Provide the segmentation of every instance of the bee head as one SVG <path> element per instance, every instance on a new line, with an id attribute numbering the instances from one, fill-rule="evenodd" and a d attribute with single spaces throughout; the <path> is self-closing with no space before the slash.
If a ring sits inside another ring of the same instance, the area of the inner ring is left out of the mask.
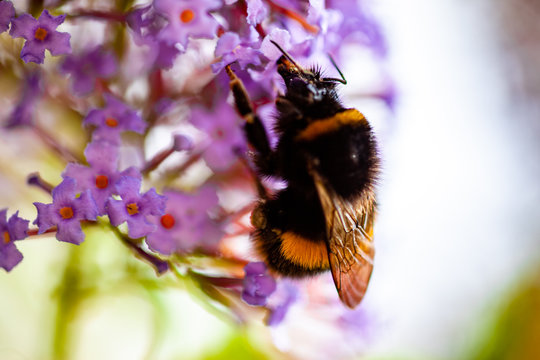
<path id="1" fill-rule="evenodd" d="M 321 78 L 321 72 L 317 69 L 305 69 L 296 64 L 290 57 L 283 55 L 277 60 L 277 70 L 280 75 L 284 79 L 288 94 L 294 94 L 294 98 L 302 99 L 310 103 L 322 101 L 329 95 L 333 95 L 332 93 L 336 86 L 336 79 Z"/>

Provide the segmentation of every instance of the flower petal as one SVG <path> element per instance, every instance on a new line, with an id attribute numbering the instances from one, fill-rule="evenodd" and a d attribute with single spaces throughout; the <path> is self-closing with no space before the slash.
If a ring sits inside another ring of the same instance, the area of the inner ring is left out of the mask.
<path id="1" fill-rule="evenodd" d="M 63 23 L 66 16 L 65 14 L 57 16 L 52 16 L 49 12 L 48 10 L 43 10 L 39 18 L 38 19 L 39 25 L 45 27 L 50 31 L 52 31 L 56 29 L 59 25 Z"/>
<path id="2" fill-rule="evenodd" d="M 57 240 L 72 243 L 78 245 L 84 241 L 85 235 L 81 227 L 80 222 L 76 219 L 65 221 L 61 221 L 58 225 L 58 230 L 56 236 Z"/>
<path id="3" fill-rule="evenodd" d="M 71 36 L 69 33 L 61 32 L 55 32 L 50 33 L 48 38 L 47 44 L 47 48 L 53 56 L 67 54 L 71 53 L 71 49 L 70 40 Z"/>
<path id="4" fill-rule="evenodd" d="M 106 204 L 105 207 L 111 223 L 113 226 L 117 226 L 121 224 L 127 220 L 129 216 L 127 212 L 123 201 L 113 199 L 109 199 Z"/>
<path id="5" fill-rule="evenodd" d="M 12 270 L 23 258 L 22 253 L 16 248 L 15 244 L 11 242 L 0 247 L 0 267 L 4 268 L 8 272 Z"/>
<path id="6" fill-rule="evenodd" d="M 38 21 L 30 15 L 26 13 L 24 13 L 19 16 L 11 21 L 10 35 L 15 38 L 22 37 L 28 40 L 33 39 L 34 37 L 35 30 L 38 25 Z"/>

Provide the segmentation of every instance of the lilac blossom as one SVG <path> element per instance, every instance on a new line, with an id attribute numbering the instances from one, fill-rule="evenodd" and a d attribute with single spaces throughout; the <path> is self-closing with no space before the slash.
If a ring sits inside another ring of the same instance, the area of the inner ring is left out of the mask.
<path id="1" fill-rule="evenodd" d="M 135 9 L 127 15 L 127 20 L 128 24 L 133 31 L 135 43 L 140 46 L 145 46 L 149 48 L 148 55 L 146 62 L 151 69 L 153 67 L 167 69 L 173 66 L 174 61 L 181 52 L 174 43 L 169 42 L 159 38 L 157 36 L 167 23 L 165 16 L 155 11 L 154 6 L 150 5 L 145 7 Z"/>
<path id="2" fill-rule="evenodd" d="M 0 2 L 0 33 L 1 33 L 7 30 L 11 21 L 15 16 L 15 10 L 13 4 L 9 1 L 4 1 Z"/>
<path id="3" fill-rule="evenodd" d="M 254 26 L 262 22 L 268 15 L 269 10 L 268 9 L 268 5 L 264 4 L 262 0 L 246 0 L 247 4 L 247 21 L 250 25 Z"/>
<path id="4" fill-rule="evenodd" d="M 243 283 L 242 299 L 248 304 L 256 306 L 262 306 L 266 304 L 267 298 L 269 296 L 276 290 L 276 282 L 273 277 L 268 274 L 266 266 L 264 262 L 251 262 L 244 267 L 245 276 Z"/>
<path id="5" fill-rule="evenodd" d="M 21 52 L 21 59 L 25 62 L 33 62 L 42 64 L 45 56 L 45 50 L 48 49 L 53 56 L 71 53 L 70 34 L 56 31 L 56 28 L 65 20 L 65 15 L 53 16 L 49 14 L 48 10 L 44 10 L 38 19 L 36 19 L 30 15 L 25 13 L 12 20 L 10 34 L 14 37 L 22 37 L 27 40 Z"/>
<path id="6" fill-rule="evenodd" d="M 99 46 L 92 49 L 84 51 L 80 54 L 67 56 L 60 66 L 61 73 L 66 74 L 70 74 L 73 86 L 74 93 L 78 95 L 85 95 L 89 93 L 94 89 L 96 80 L 100 78 L 109 78 L 116 73 L 118 65 L 115 57 L 113 53 L 104 49 L 103 47 Z"/>
<path id="7" fill-rule="evenodd" d="M 140 192 L 141 180 L 133 177 L 125 176 L 120 178 L 116 185 L 117 191 L 121 198 L 121 200 L 109 198 L 106 203 L 106 209 L 112 225 L 117 226 L 127 221 L 129 237 L 134 239 L 146 236 L 156 230 L 156 226 L 148 221 L 149 215 L 160 216 L 164 213 L 166 200 L 164 196 L 157 194 L 154 187 L 142 195 Z"/>
<path id="8" fill-rule="evenodd" d="M 327 0 L 326 3 L 327 8 L 335 9 L 343 14 L 343 20 L 339 26 L 338 34 L 343 41 L 354 41 L 363 44 L 372 49 L 377 54 L 381 56 L 385 55 L 387 51 L 387 47 L 382 29 L 375 19 L 370 15 L 362 4 L 363 3 L 356 0 Z"/>
<path id="9" fill-rule="evenodd" d="M 77 188 L 76 180 L 69 178 L 65 178 L 52 192 L 53 202 L 49 204 L 34 202 L 38 214 L 37 218 L 33 223 L 38 226 L 38 234 L 41 234 L 56 225 L 58 230 L 56 236 L 57 240 L 77 244 L 83 243 L 85 236 L 79 223 L 83 220 L 96 220 L 98 214 L 98 210 L 94 200 L 89 189 L 79 194 L 76 190 Z"/>
<path id="10" fill-rule="evenodd" d="M 215 188 L 208 186 L 204 186 L 195 193 L 190 194 L 173 191 L 168 191 L 163 194 L 167 197 L 167 203 L 164 215 L 158 218 L 153 219 L 157 226 L 157 230 L 147 236 L 146 240 L 149 247 L 155 251 L 168 255 L 174 252 L 189 253 L 197 249 L 203 248 L 211 251 L 215 251 L 218 243 L 224 233 L 220 225 L 211 217 L 211 213 L 218 209 L 218 199 Z"/>
<path id="11" fill-rule="evenodd" d="M 97 140 L 101 139 L 117 143 L 120 141 L 120 133 L 126 131 L 133 131 L 142 134 L 146 127 L 145 123 L 137 112 L 111 94 L 107 93 L 105 95 L 106 105 L 103 109 L 92 109 L 82 123 L 86 125 L 92 125 L 96 126 L 93 135 L 93 139 Z"/>
<path id="12" fill-rule="evenodd" d="M 222 102 L 211 111 L 207 111 L 200 108 L 193 110 L 189 119 L 193 125 L 207 134 L 209 138 L 208 145 L 203 153 L 203 157 L 207 165 L 214 171 L 223 171 L 228 169 L 236 160 L 238 151 L 244 151 L 246 146 L 241 128 L 238 123 L 238 116 L 231 106 L 227 102 Z"/>
<path id="13" fill-rule="evenodd" d="M 86 160 L 90 166 L 72 163 L 68 164 L 62 175 L 65 178 L 74 178 L 77 182 L 77 190 L 82 192 L 88 189 L 96 203 L 99 215 L 105 215 L 106 211 L 105 206 L 106 202 L 113 194 L 117 194 L 116 183 L 122 176 L 128 176 L 140 179 L 141 175 L 136 168 L 131 167 L 121 172 L 118 171 L 118 147 L 112 143 L 102 140 L 97 140 L 88 144 L 85 150 Z"/>
<path id="14" fill-rule="evenodd" d="M 23 259 L 23 256 L 13 243 L 16 241 L 21 240 L 27 237 L 28 221 L 18 217 L 18 211 L 15 213 L 7 220 L 7 209 L 0 210 L 0 266 L 9 272 Z"/>
<path id="15" fill-rule="evenodd" d="M 198 38 L 214 38 L 218 27 L 218 23 L 214 17 L 208 12 L 221 6 L 221 0 L 200 0 L 196 1 L 184 0 L 155 0 L 154 7 L 167 18 L 168 24 L 160 33 L 158 37 L 170 43 L 179 43 L 185 50 L 189 37 Z"/>
<path id="16" fill-rule="evenodd" d="M 239 35 L 233 32 L 226 32 L 219 38 L 215 51 L 215 56 L 221 59 L 212 65 L 212 69 L 214 73 L 218 73 L 227 65 L 237 61 L 241 69 L 243 69 L 249 64 L 257 66 L 262 64 L 259 55 L 261 52 L 253 47 L 258 43 L 256 43 L 258 36 L 254 39 L 242 40 Z"/>
<path id="17" fill-rule="evenodd" d="M 282 280 L 278 285 L 277 291 L 273 294 L 271 300 L 275 300 L 276 297 L 279 297 L 277 303 L 271 307 L 271 311 L 266 321 L 269 326 L 276 326 L 280 324 L 285 318 L 290 307 L 298 300 L 299 294 L 299 290 L 294 284 L 286 280 Z"/>
<path id="18" fill-rule="evenodd" d="M 27 75 L 24 82 L 19 102 L 12 111 L 5 126 L 9 128 L 31 125 L 33 122 L 33 118 L 37 102 L 39 99 L 43 90 L 41 82 L 41 74 L 36 71 Z"/>

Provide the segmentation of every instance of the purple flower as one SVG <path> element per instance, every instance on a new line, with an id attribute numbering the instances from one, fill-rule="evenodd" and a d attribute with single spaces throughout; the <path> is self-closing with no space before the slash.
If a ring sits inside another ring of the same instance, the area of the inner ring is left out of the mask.
<path id="1" fill-rule="evenodd" d="M 40 73 L 38 71 L 31 73 L 25 79 L 20 100 L 11 113 L 5 126 L 9 128 L 20 126 L 31 125 L 33 122 L 33 117 L 36 104 L 39 99 L 42 92 L 41 79 Z"/>
<path id="2" fill-rule="evenodd" d="M 13 4 L 9 1 L 4 1 L 0 2 L 0 33 L 1 33 L 5 31 L 9 28 L 9 25 L 13 17 L 15 17 L 15 12 Z"/>
<path id="3" fill-rule="evenodd" d="M 268 6 L 261 1 L 263 0 L 246 0 L 247 4 L 247 21 L 250 25 L 254 26 L 260 23 L 267 17 L 268 13 Z"/>
<path id="4" fill-rule="evenodd" d="M 105 50 L 103 47 L 99 46 L 86 51 L 78 55 L 67 56 L 64 61 L 60 66 L 61 73 L 67 74 L 71 74 L 74 93 L 78 95 L 85 95 L 89 93 L 94 89 L 95 83 L 97 78 L 108 78 L 115 74 L 117 70 L 117 62 L 115 57 L 112 52 Z"/>
<path id="5" fill-rule="evenodd" d="M 215 171 L 223 171 L 229 168 L 237 158 L 237 152 L 245 149 L 245 142 L 241 128 L 238 122 L 238 116 L 231 106 L 225 102 L 221 102 L 213 111 L 209 112 L 202 109 L 196 109 L 192 111 L 190 120 L 193 125 L 207 134 L 209 138 L 209 142 L 207 147 L 204 152 L 203 157 L 209 167 Z"/>
<path id="6" fill-rule="evenodd" d="M 120 133 L 126 131 L 133 131 L 139 133 L 143 133 L 146 127 L 145 123 L 135 110 L 134 110 L 109 93 L 105 94 L 106 105 L 103 109 L 92 109 L 82 123 L 86 125 L 94 125 L 97 127 L 93 134 L 93 139 L 98 140 L 102 139 L 117 143 L 120 141 Z"/>
<path id="7" fill-rule="evenodd" d="M 10 217 L 7 222 L 7 209 L 0 210 L 0 267 L 4 268 L 8 272 L 22 260 L 23 256 L 15 246 L 14 241 L 21 240 L 27 237 L 28 221 L 18 217 L 18 211 Z"/>
<path id="8" fill-rule="evenodd" d="M 243 283 L 242 299 L 248 304 L 256 306 L 262 306 L 266 304 L 267 297 L 275 291 L 276 287 L 276 282 L 272 276 L 267 274 L 267 269 L 264 262 L 251 262 L 244 267 L 245 276 Z"/>
<path id="9" fill-rule="evenodd" d="M 189 194 L 172 191 L 165 192 L 164 194 L 167 198 L 167 203 L 164 215 L 158 218 L 153 219 L 157 226 L 157 230 L 147 236 L 146 240 L 148 245 L 152 250 L 168 255 L 174 252 L 188 253 L 193 251 L 198 248 L 204 248 L 208 250 L 215 250 L 218 243 L 224 233 L 220 225 L 210 216 L 213 211 L 217 210 L 218 204 L 218 198 L 215 189 L 209 186 L 204 186 L 197 192 L 193 194 Z"/>
<path id="10" fill-rule="evenodd" d="M 144 194 L 140 194 L 141 179 L 125 176 L 117 182 L 116 186 L 118 193 L 121 197 L 121 201 L 110 198 L 106 203 L 106 209 L 112 225 L 117 226 L 127 221 L 128 229 L 128 236 L 134 239 L 143 237 L 151 233 L 156 229 L 156 225 L 149 222 L 147 218 L 149 215 L 160 216 L 164 213 L 165 207 L 165 197 L 157 194 L 154 188 L 151 189 Z"/>
<path id="11" fill-rule="evenodd" d="M 188 151 L 193 149 L 193 140 L 185 135 L 181 134 L 174 134 L 173 137 L 173 147 L 175 151 Z"/>
<path id="12" fill-rule="evenodd" d="M 149 67 L 153 67 L 167 69 L 172 67 L 175 59 L 181 52 L 174 44 L 157 37 L 160 31 L 166 26 L 167 22 L 165 16 L 156 12 L 153 6 L 150 5 L 145 7 L 135 9 L 128 14 L 127 19 L 128 24 L 133 31 L 135 43 L 140 46 L 147 46 L 149 49 L 147 58 L 145 60 Z"/>
<path id="13" fill-rule="evenodd" d="M 186 49 L 188 37 L 201 38 L 214 38 L 219 23 L 209 13 L 209 11 L 218 8 L 221 4 L 221 0 L 200 0 L 196 1 L 184 0 L 154 0 L 155 8 L 167 18 L 168 24 L 159 35 L 160 38 L 170 43 L 179 43 Z"/>
<path id="14" fill-rule="evenodd" d="M 106 202 L 113 194 L 117 194 L 116 183 L 122 176 L 128 176 L 140 179 L 141 175 L 136 168 L 132 167 L 118 173 L 118 148 L 115 144 L 102 140 L 90 142 L 85 150 L 86 159 L 90 167 L 72 163 L 68 164 L 62 175 L 65 178 L 74 178 L 77 182 L 77 190 L 82 192 L 88 189 L 96 203 L 99 215 L 105 215 L 106 211 L 105 206 Z"/>
<path id="15" fill-rule="evenodd" d="M 25 13 L 12 20 L 10 34 L 14 37 L 22 37 L 27 40 L 21 52 L 21 57 L 23 61 L 28 62 L 43 63 L 45 49 L 48 49 L 53 56 L 70 53 L 71 52 L 70 39 L 70 34 L 56 31 L 56 28 L 65 20 L 65 15 L 55 16 L 50 15 L 45 9 L 37 20 L 30 15 Z"/>
<path id="16" fill-rule="evenodd" d="M 276 294 L 280 297 L 278 304 L 272 307 L 269 317 L 267 319 L 267 324 L 271 326 L 276 326 L 280 324 L 284 319 L 291 305 L 298 300 L 298 288 L 288 281 L 280 281 L 277 292 L 273 295 L 271 300 L 274 300 Z"/>
<path id="17" fill-rule="evenodd" d="M 327 7 L 340 11 L 343 15 L 343 20 L 339 25 L 339 32 L 342 42 L 352 40 L 363 44 L 374 50 L 378 55 L 383 56 L 387 53 L 387 48 L 383 33 L 380 26 L 376 21 L 366 10 L 362 4 L 365 3 L 355 0 L 326 0 Z"/>
<path id="18" fill-rule="evenodd" d="M 261 65 L 261 61 L 259 57 L 260 51 L 252 47 L 256 44 L 252 41 L 246 42 L 241 40 L 238 34 L 231 32 L 227 32 L 222 35 L 218 41 L 215 51 L 215 56 L 222 58 L 211 66 L 214 73 L 218 73 L 220 71 L 227 65 L 237 61 L 243 70 L 248 64 L 257 65 Z"/>
<path id="19" fill-rule="evenodd" d="M 69 242 L 77 245 L 84 241 L 85 236 L 81 228 L 80 221 L 85 220 L 90 220 L 94 221 L 98 215 L 98 210 L 89 189 L 81 193 L 78 197 L 76 180 L 69 178 L 65 178 L 52 192 L 53 202 L 49 204 L 34 202 L 38 212 L 37 218 L 34 222 L 38 227 L 38 234 L 42 234 L 47 230 L 56 225 L 58 230 L 56 237 L 59 241 Z"/>

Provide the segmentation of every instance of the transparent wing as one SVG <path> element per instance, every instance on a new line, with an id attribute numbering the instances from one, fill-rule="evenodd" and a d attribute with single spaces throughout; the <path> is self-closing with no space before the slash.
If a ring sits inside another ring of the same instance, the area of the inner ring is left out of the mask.
<path id="1" fill-rule="evenodd" d="M 326 185 L 324 180 L 316 171 L 312 171 L 318 193 L 324 213 L 326 222 L 327 238 L 330 265 L 334 281 L 341 301 L 350 308 L 356 307 L 361 301 L 367 289 L 373 266 L 374 249 L 372 241 L 375 209 L 375 203 L 371 196 L 361 197 L 355 201 L 345 201 L 330 187 Z"/>

